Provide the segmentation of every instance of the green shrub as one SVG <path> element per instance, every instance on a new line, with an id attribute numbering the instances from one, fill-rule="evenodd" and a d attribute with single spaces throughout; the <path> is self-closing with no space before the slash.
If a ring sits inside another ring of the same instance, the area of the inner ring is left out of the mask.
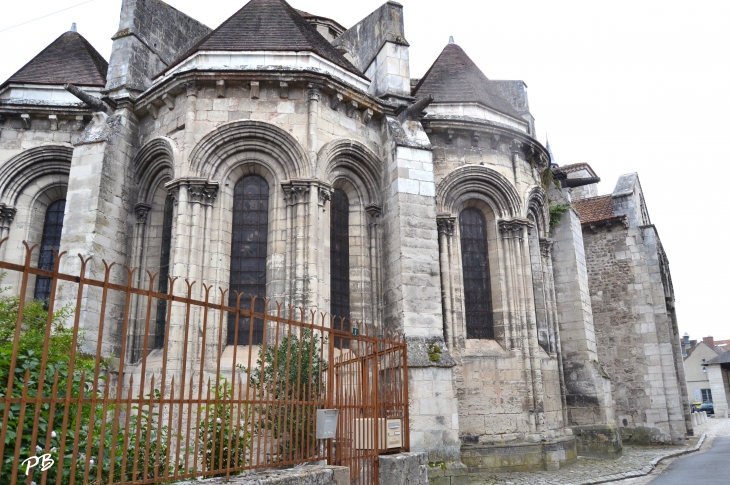
<path id="1" fill-rule="evenodd" d="M 327 371 L 327 362 L 320 357 L 323 343 L 317 334 L 313 335 L 311 330 L 304 328 L 301 332 L 301 351 L 300 339 L 296 334 L 290 333 L 283 338 L 278 346 L 268 346 L 260 348 L 256 367 L 250 372 L 250 380 L 252 389 L 269 401 L 315 402 L 324 396 L 322 374 Z M 276 404 L 256 406 L 255 415 L 258 419 L 258 428 L 272 431 L 274 438 L 279 441 L 279 462 L 290 458 L 295 460 L 306 459 L 307 450 L 314 454 L 316 441 L 315 434 L 316 404 L 296 404 Z"/>

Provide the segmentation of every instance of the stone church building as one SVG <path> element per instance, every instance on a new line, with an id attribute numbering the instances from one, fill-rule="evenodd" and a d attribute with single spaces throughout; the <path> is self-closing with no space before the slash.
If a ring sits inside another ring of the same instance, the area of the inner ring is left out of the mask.
<path id="1" fill-rule="evenodd" d="M 420 80 L 411 77 L 403 7 L 391 0 L 348 30 L 334 20 L 293 9 L 285 0 L 251 0 L 214 31 L 159 0 L 124 0 L 109 62 L 75 30 L 65 33 L 0 86 L 0 237 L 9 238 L 0 257 L 16 263 L 24 257 L 23 240 L 42 245 L 32 264 L 53 268 L 53 248 L 95 258 L 90 275 L 102 278 L 101 259 L 140 268 L 136 285 L 147 285 L 145 271 L 161 272 L 159 292 L 167 292 L 165 275 L 176 276 L 404 331 L 409 338 L 411 450 L 429 452 L 430 461 L 451 464 L 433 475 L 443 483 L 460 470 L 554 468 L 578 455 L 618 456 L 622 439 L 677 443 L 692 433 L 668 261 L 648 213 L 637 174 L 623 175 L 611 195 L 597 196 L 597 175 L 587 163 L 559 168 L 536 136 L 524 81 L 491 81 L 452 39 Z M 98 321 L 99 295 L 91 290 L 85 296 L 82 320 L 89 329 Z M 143 326 L 133 327 L 129 362 L 140 359 Z M 28 289 L 37 299 L 49 298 L 48 282 L 38 279 Z M 77 275 L 79 258 L 65 258 L 61 270 Z M 149 337 L 160 342 L 164 329 L 154 324 Z M 231 331 L 225 337 L 229 348 L 258 342 L 235 342 Z M 118 352 L 118 341 L 103 342 L 107 354 Z M 183 335 L 173 323 L 170 340 L 181 342 Z M 75 302 L 75 295 L 60 286 L 60 298 Z"/>

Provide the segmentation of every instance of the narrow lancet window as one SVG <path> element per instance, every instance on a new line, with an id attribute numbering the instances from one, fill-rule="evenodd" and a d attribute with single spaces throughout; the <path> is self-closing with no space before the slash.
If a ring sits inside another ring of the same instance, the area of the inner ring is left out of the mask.
<path id="1" fill-rule="evenodd" d="M 168 293 L 170 268 L 171 250 L 173 219 L 173 199 L 169 194 L 165 201 L 162 232 L 162 243 L 160 255 L 160 262 L 158 280 L 158 293 Z M 168 302 L 165 300 L 158 300 L 155 327 L 155 333 L 154 348 L 159 349 L 163 348 L 164 344 L 166 325 L 167 309 Z"/>
<path id="2" fill-rule="evenodd" d="M 66 200 L 62 199 L 54 202 L 49 205 L 46 212 L 45 217 L 39 257 L 38 268 L 40 269 L 52 271 L 55 265 L 56 259 L 53 249 L 58 251 L 60 246 L 64 215 Z M 36 300 L 48 301 L 51 295 L 52 278 L 38 277 L 36 281 L 34 296 Z"/>
<path id="3" fill-rule="evenodd" d="M 335 318 L 335 328 L 349 331 L 350 306 L 349 249 L 349 199 L 342 189 L 335 189 L 332 195 L 331 206 L 330 247 L 331 295 L 331 313 Z M 341 342 L 339 338 L 335 338 L 335 347 L 348 348 L 349 340 Z M 343 329 L 341 323 L 341 318 L 346 319 Z"/>
<path id="4" fill-rule="evenodd" d="M 250 295 L 257 296 L 254 311 L 261 313 L 264 311 L 264 300 L 266 296 L 266 275 L 268 224 L 269 186 L 265 179 L 258 175 L 247 175 L 238 180 L 234 189 L 229 305 L 235 308 L 237 300 L 236 292 L 241 293 L 241 309 L 250 309 Z M 238 339 L 235 338 L 236 326 L 235 314 L 229 314 L 227 341 L 229 345 L 235 343 L 239 345 L 260 344 L 263 340 L 263 319 L 254 319 L 252 330 L 250 318 L 240 318 L 238 324 Z"/>
<path id="5" fill-rule="evenodd" d="M 486 224 L 484 216 L 478 209 L 468 208 L 461 212 L 459 219 L 462 256 L 466 326 L 467 338 L 472 339 L 494 339 L 493 318 L 489 274 Z"/>

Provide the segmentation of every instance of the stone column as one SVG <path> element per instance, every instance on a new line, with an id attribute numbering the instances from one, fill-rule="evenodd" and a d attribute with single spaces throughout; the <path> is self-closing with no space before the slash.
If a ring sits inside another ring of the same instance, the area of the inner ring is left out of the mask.
<path id="1" fill-rule="evenodd" d="M 536 324 L 534 312 L 534 299 L 532 291 L 532 277 L 530 271 L 531 267 L 527 242 L 527 231 L 531 226 L 528 220 L 515 219 L 498 221 L 499 228 L 508 261 L 508 285 L 512 286 L 511 290 L 514 308 L 513 317 L 514 322 L 513 343 L 521 354 L 524 364 L 525 379 L 530 407 L 530 427 L 532 432 L 541 432 L 545 429 L 544 406 L 544 395 L 541 364 L 539 360 L 539 355 Z M 520 336 L 516 341 L 514 336 Z"/>
<path id="2" fill-rule="evenodd" d="M 317 166 L 318 140 L 318 125 L 317 123 L 319 115 L 319 102 L 321 94 L 321 85 L 310 83 L 308 86 L 308 97 L 309 101 L 308 112 L 308 143 L 309 155 L 312 165 L 310 168 L 310 173 L 314 174 Z"/>
<path id="3" fill-rule="evenodd" d="M 442 303 L 444 319 L 444 339 L 451 350 L 453 350 L 456 343 L 454 336 L 453 305 L 453 294 L 451 282 L 451 247 L 455 224 L 455 218 L 450 215 L 440 215 L 437 220 L 437 225 L 439 236 L 439 255 L 441 276 L 442 294 Z"/>
<path id="4" fill-rule="evenodd" d="M 10 227 L 14 219 L 17 212 L 17 209 L 5 206 L 5 204 L 0 204 L 0 241 L 8 237 L 10 231 Z M 4 261 L 7 246 L 9 242 L 4 242 L 0 248 L 0 260 Z"/>
<path id="5" fill-rule="evenodd" d="M 552 261 L 552 253 L 553 241 L 549 239 L 540 239 L 540 248 L 543 261 L 546 303 L 549 326 L 551 334 L 551 351 L 556 353 L 558 362 L 558 369 L 561 393 L 563 426 L 567 425 L 568 421 L 565 380 L 562 353 L 560 339 L 560 334 L 558 329 Z"/>
<path id="6" fill-rule="evenodd" d="M 294 180 L 282 183 L 287 209 L 287 278 L 288 288 L 286 297 L 287 303 L 295 307 L 302 307 L 308 304 L 307 284 L 305 282 L 305 272 L 307 268 L 307 258 L 308 254 L 307 241 L 308 212 L 310 204 L 310 193 L 311 181 L 305 180 Z"/>
<path id="7" fill-rule="evenodd" d="M 383 209 L 376 205 L 370 205 L 365 208 L 368 215 L 368 230 L 369 242 L 368 247 L 369 255 L 371 287 L 371 303 L 372 321 L 374 325 L 382 326 L 382 306 L 381 259 L 381 235 L 379 223 Z"/>
<path id="8" fill-rule="evenodd" d="M 145 245 L 148 216 L 152 206 L 147 204 L 139 203 L 134 206 L 136 221 L 134 229 L 132 248 L 131 267 L 136 269 L 134 276 L 134 286 L 138 288 L 146 281 L 144 260 L 145 256 Z M 129 327 L 129 354 L 129 362 L 133 362 L 140 358 L 143 347 L 144 331 L 144 319 L 145 315 L 141 303 L 143 299 L 138 295 L 131 295 L 131 301 L 132 317 Z"/>

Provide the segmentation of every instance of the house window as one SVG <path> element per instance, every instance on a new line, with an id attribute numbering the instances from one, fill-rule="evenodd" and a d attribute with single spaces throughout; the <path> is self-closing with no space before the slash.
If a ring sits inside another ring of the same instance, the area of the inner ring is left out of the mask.
<path id="1" fill-rule="evenodd" d="M 712 402 L 712 397 L 711 390 L 709 389 L 702 389 L 701 391 L 702 397 L 702 401 L 703 403 L 708 402 Z"/>
<path id="2" fill-rule="evenodd" d="M 342 189 L 335 189 L 332 195 L 331 206 L 330 266 L 331 276 L 331 314 L 335 317 L 334 328 L 349 331 L 350 306 L 349 249 L 349 199 Z M 339 348 L 349 348 L 349 340 L 340 341 L 340 337 L 336 337 L 334 345 Z M 346 319 L 343 329 L 340 318 Z"/>
<path id="3" fill-rule="evenodd" d="M 269 188 L 265 179 L 258 175 L 247 175 L 238 180 L 234 189 L 230 282 L 229 306 L 235 307 L 237 300 L 236 292 L 241 294 L 241 309 L 250 309 L 250 295 L 257 296 L 254 311 L 262 314 L 265 308 L 264 299 L 266 295 L 266 272 L 268 225 Z M 250 318 L 240 317 L 239 324 L 237 345 L 260 344 L 263 340 L 263 319 L 254 319 L 252 329 Z M 236 319 L 235 314 L 229 313 L 227 343 L 234 344 Z"/>
<path id="4" fill-rule="evenodd" d="M 62 199 L 54 202 L 49 205 L 46 212 L 40 249 L 38 268 L 40 269 L 52 271 L 55 266 L 56 258 L 53 250 L 59 251 L 63 225 L 64 213 L 66 200 Z M 34 296 L 35 300 L 41 300 L 46 301 L 50 299 L 51 291 L 52 279 L 45 277 L 38 277 L 36 280 Z"/>
<path id="5" fill-rule="evenodd" d="M 158 279 L 158 293 L 168 294 L 169 281 L 168 277 L 170 273 L 170 261 L 172 234 L 173 216 L 173 198 L 169 195 L 165 201 L 162 232 L 162 244 L 160 256 L 160 267 Z M 160 299 L 157 303 L 157 309 L 155 327 L 155 334 L 154 349 L 161 349 L 164 345 L 166 320 L 168 301 Z"/>
<path id="6" fill-rule="evenodd" d="M 466 208 L 461 213 L 459 219 L 460 237 L 461 241 L 465 310 L 467 338 L 472 339 L 494 339 L 494 333 L 488 260 L 486 222 L 484 216 L 479 210 L 472 208 Z"/>

